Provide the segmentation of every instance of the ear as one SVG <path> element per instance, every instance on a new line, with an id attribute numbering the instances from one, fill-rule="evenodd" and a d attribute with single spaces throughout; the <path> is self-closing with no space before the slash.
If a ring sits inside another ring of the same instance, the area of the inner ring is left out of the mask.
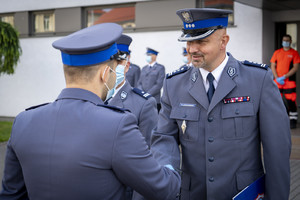
<path id="1" fill-rule="evenodd" d="M 221 45 L 220 49 L 224 50 L 224 48 L 225 50 L 228 43 L 230 38 L 229 39 L 229 35 L 225 34 L 224 34 L 221 39 Z"/>
<path id="2" fill-rule="evenodd" d="M 125 67 L 125 74 L 129 71 L 130 63 L 130 61 L 128 61 Z"/>
<path id="3" fill-rule="evenodd" d="M 104 66 L 100 68 L 99 72 L 100 70 L 100 80 L 105 83 L 108 81 L 109 75 L 108 77 L 109 72 L 109 68 L 106 64 L 105 68 Z"/>

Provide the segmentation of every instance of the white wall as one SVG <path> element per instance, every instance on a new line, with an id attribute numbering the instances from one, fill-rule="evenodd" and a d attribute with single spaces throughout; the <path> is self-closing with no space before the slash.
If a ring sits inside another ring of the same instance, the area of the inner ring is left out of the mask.
<path id="1" fill-rule="evenodd" d="M 0 76 L 0 116 L 15 116 L 26 108 L 30 106 L 53 101 L 65 86 L 63 72 L 60 55 L 60 52 L 52 47 L 52 42 L 60 38 L 56 37 L 48 38 L 33 38 L 20 40 L 23 52 L 20 62 L 14 75 L 4 75 Z M 235 21 L 236 27 L 232 27 L 228 28 L 228 33 L 231 38 L 229 42 L 227 50 L 236 58 L 240 60 L 252 60 L 260 63 L 262 59 L 262 10 L 244 5 L 235 2 Z M 176 41 L 182 31 L 165 31 L 149 32 L 133 33 L 127 34 L 134 39 L 130 48 L 132 51 L 131 61 L 136 64 L 142 67 L 146 64 L 145 57 L 146 47 L 150 47 L 155 49 L 160 52 L 157 59 L 158 62 L 165 65 L 167 73 L 176 69 L 182 65 L 182 48 L 186 43 Z"/>

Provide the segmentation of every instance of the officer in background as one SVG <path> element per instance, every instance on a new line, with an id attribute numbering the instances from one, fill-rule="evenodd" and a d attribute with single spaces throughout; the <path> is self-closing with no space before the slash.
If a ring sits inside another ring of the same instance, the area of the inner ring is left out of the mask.
<path id="1" fill-rule="evenodd" d="M 297 95 L 296 94 L 296 73 L 299 67 L 300 59 L 298 52 L 292 48 L 291 49 L 291 44 L 292 40 L 290 35 L 285 35 L 282 39 L 282 45 L 283 47 L 275 51 L 271 59 L 271 67 L 275 81 L 280 91 L 290 118 L 290 126 L 292 129 L 296 128 L 298 117 L 297 107 L 296 102 Z"/>
<path id="2" fill-rule="evenodd" d="M 108 101 L 108 104 L 116 106 L 130 110 L 136 117 L 138 124 L 139 129 L 145 139 L 148 146 L 150 147 L 150 141 L 151 133 L 157 122 L 158 116 L 156 105 L 156 100 L 149 94 L 137 88 L 133 88 L 130 84 L 127 79 L 127 75 L 130 63 L 129 60 L 129 56 L 130 52 L 129 47 L 132 41 L 132 38 L 126 35 L 122 34 L 122 36 L 116 41 L 120 56 L 122 60 L 118 62 L 117 72 L 116 83 L 116 90 L 113 95 L 113 98 Z M 132 200 L 132 189 L 127 187 L 126 194 L 126 200 Z"/>
<path id="3" fill-rule="evenodd" d="M 126 79 L 130 84 L 133 87 L 137 87 L 137 84 L 140 76 L 141 70 L 139 66 L 134 64 L 130 62 L 130 65 L 128 70 L 126 74 Z M 129 50 L 127 57 L 128 57 L 128 61 L 130 61 L 131 55 L 131 51 Z"/>
<path id="4" fill-rule="evenodd" d="M 161 107 L 160 101 L 161 95 L 161 90 L 165 76 L 165 67 L 162 65 L 156 62 L 157 56 L 159 52 L 153 49 L 149 48 L 147 48 L 146 56 L 146 60 L 148 63 L 148 65 L 144 66 L 142 69 L 140 77 L 138 83 L 138 88 L 139 88 L 146 92 L 150 94 L 156 99 L 158 112 L 160 112 L 159 111 Z"/>
<path id="5" fill-rule="evenodd" d="M 191 57 L 187 52 L 185 47 L 183 47 L 183 51 L 182 56 L 183 54 L 183 59 L 182 59 L 184 63 L 185 64 L 180 67 L 188 66 L 186 67 L 191 67 L 192 66 Z"/>
<path id="6" fill-rule="evenodd" d="M 177 172 L 165 166 L 159 165 L 152 155 L 136 124 L 136 119 L 134 115 L 127 112 L 120 108 L 105 105 L 103 101 L 111 95 L 116 81 L 117 54 L 118 50 L 115 41 L 121 36 L 122 27 L 113 23 L 105 23 L 83 29 L 54 42 L 53 47 L 61 51 L 66 81 L 66 86 L 54 102 L 30 108 L 18 115 L 14 122 L 10 139 L 7 145 L 7 150 L 4 175 L 2 183 L 3 189 L 0 195 L 0 200 L 13 199 L 48 200 L 65 200 L 70 199 L 75 200 L 124 199 L 126 184 L 151 199 L 175 199 L 180 186 L 180 178 Z"/>
<path id="7" fill-rule="evenodd" d="M 291 145 L 289 122 L 279 91 L 272 79 L 272 71 L 264 65 L 257 64 L 246 61 L 242 62 L 235 59 L 230 53 L 226 53 L 226 48 L 229 38 L 226 32 L 229 10 L 223 10 L 203 8 L 201 9 L 184 9 L 176 11 L 184 25 L 183 34 L 179 37 L 179 41 L 187 42 L 187 51 L 192 59 L 193 67 L 185 67 L 172 73 L 168 74 L 164 83 L 162 99 L 162 109 L 159 115 L 158 126 L 153 130 L 151 145 L 151 150 L 161 164 L 170 163 L 174 166 L 179 167 L 179 143 L 182 150 L 182 172 L 181 199 L 229 200 L 265 173 L 265 200 L 289 200 L 290 168 L 289 160 Z M 261 152 L 261 143 L 263 148 L 263 159 Z"/>
<path id="8" fill-rule="evenodd" d="M 137 88 L 133 88 L 127 80 L 127 74 L 130 63 L 128 59 L 129 51 L 129 46 L 132 41 L 132 38 L 128 36 L 123 34 L 117 41 L 117 46 L 121 54 L 122 59 L 119 63 L 118 68 L 121 71 L 117 71 L 116 86 L 116 91 L 115 91 L 112 99 L 108 101 L 108 104 L 116 106 L 130 110 L 136 117 L 138 122 L 138 127 L 142 134 L 145 138 L 147 145 L 150 147 L 151 132 L 155 126 L 157 122 L 158 116 L 155 99 L 149 94 Z"/>

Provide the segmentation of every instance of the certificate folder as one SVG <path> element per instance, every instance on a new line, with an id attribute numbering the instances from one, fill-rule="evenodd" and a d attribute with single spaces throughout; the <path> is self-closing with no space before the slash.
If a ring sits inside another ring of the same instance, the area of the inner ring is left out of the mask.
<path id="1" fill-rule="evenodd" d="M 231 199 L 234 200 L 262 200 L 264 199 L 265 181 L 265 175 L 263 175 L 251 184 L 245 188 L 235 196 Z"/>

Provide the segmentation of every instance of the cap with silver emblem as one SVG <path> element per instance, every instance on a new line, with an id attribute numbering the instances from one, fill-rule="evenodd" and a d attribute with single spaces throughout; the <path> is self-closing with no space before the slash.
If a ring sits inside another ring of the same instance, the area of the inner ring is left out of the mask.
<path id="1" fill-rule="evenodd" d="M 215 30 L 220 29 L 227 27 L 228 23 L 228 14 L 230 14 L 233 12 L 230 10 L 225 10 L 209 8 L 191 8 L 189 9 L 183 9 L 179 10 L 176 12 L 177 14 L 183 22 L 183 31 L 182 35 L 177 39 L 180 41 L 188 41 L 199 40 L 204 38 L 207 37 L 212 34 Z"/>

